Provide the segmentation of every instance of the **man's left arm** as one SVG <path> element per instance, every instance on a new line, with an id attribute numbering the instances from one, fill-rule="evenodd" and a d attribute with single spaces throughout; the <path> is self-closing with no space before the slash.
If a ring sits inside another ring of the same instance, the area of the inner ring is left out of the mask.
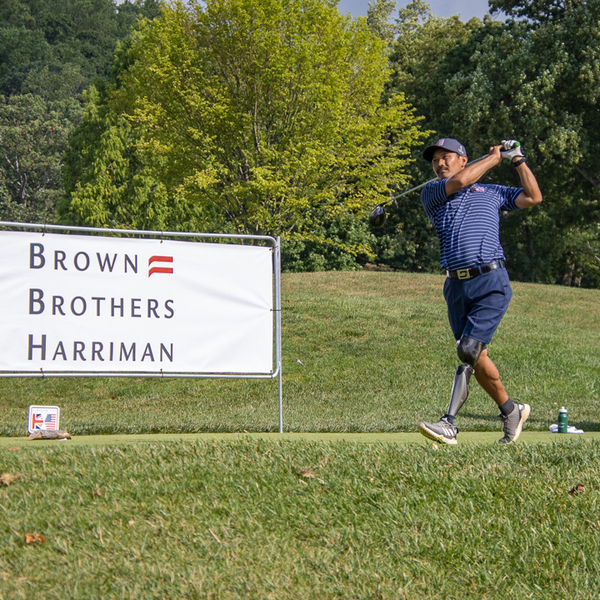
<path id="1" fill-rule="evenodd" d="M 537 181 L 533 173 L 526 163 L 522 162 L 516 169 L 521 181 L 521 186 L 523 190 L 516 199 L 515 202 L 518 207 L 522 209 L 534 206 L 542 202 L 543 197 Z"/>
<path id="2" fill-rule="evenodd" d="M 502 158 L 508 159 L 515 167 L 519 176 L 523 190 L 517 197 L 515 201 L 516 206 L 522 209 L 534 206 L 542 202 L 542 194 L 536 179 L 533 173 L 526 163 L 526 159 L 523 154 L 521 146 L 519 142 L 515 140 L 503 140 L 502 144 L 505 149 L 501 153 Z"/>

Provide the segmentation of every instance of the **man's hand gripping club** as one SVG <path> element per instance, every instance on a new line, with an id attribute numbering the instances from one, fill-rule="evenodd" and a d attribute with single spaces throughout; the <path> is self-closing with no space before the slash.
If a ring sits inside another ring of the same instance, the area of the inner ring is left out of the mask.
<path id="1" fill-rule="evenodd" d="M 506 159 L 512 162 L 519 159 L 524 158 L 521 146 L 519 141 L 515 140 L 503 140 L 501 154 L 502 158 Z"/>

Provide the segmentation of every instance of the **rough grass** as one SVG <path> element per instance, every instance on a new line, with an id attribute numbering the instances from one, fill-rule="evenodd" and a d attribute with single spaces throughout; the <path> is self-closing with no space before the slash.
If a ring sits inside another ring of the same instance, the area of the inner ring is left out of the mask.
<path id="1" fill-rule="evenodd" d="M 42 449 L 0 450 L 1 471 L 21 476 L 16 482 L 0 488 L 0 598 L 72 598 L 309 599 L 488 598 L 592 598 L 600 596 L 600 526 L 597 518 L 600 474 L 600 442 L 565 436 L 560 443 L 445 447 L 385 444 L 246 441 L 154 444 L 148 443 L 103 447 L 54 446 Z M 44 535 L 45 542 L 26 543 L 26 533 Z"/>
<path id="2" fill-rule="evenodd" d="M 283 275 L 283 313 L 284 428 L 289 431 L 322 432 L 414 432 L 420 419 L 437 419 L 447 406 L 457 360 L 441 293 L 443 277 L 423 274 L 357 272 L 290 274 Z M 277 431 L 277 381 L 257 381 L 50 378 L 18 380 L 0 378 L 0 435 L 24 435 L 29 404 L 60 405 L 62 426 L 74 434 L 229 431 Z M 600 291 L 515 283 L 513 301 L 490 348 L 490 355 L 498 366 L 507 389 L 512 396 L 532 405 L 529 430 L 547 430 L 563 404 L 569 409 L 570 421 L 588 431 L 600 430 Z M 469 400 L 463 409 L 458 423 L 461 430 L 481 431 L 500 430 L 496 407 L 474 381 Z"/>

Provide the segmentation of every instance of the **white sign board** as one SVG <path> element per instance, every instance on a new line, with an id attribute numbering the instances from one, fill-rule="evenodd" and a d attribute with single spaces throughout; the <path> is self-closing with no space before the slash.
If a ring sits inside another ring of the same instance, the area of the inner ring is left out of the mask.
<path id="1" fill-rule="evenodd" d="M 0 231 L 0 336 L 0 372 L 151 373 L 176 374 L 187 373 L 268 374 L 273 372 L 273 248 L 247 245 L 4 231 Z"/>

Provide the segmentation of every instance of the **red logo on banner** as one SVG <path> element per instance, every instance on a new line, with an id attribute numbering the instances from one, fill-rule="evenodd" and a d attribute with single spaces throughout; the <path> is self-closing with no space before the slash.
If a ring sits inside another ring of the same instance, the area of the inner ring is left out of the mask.
<path id="1" fill-rule="evenodd" d="M 148 277 L 155 273 L 173 274 L 173 268 L 165 266 L 150 266 L 154 263 L 173 263 L 173 257 L 165 256 L 152 256 L 148 262 L 149 267 Z"/>

